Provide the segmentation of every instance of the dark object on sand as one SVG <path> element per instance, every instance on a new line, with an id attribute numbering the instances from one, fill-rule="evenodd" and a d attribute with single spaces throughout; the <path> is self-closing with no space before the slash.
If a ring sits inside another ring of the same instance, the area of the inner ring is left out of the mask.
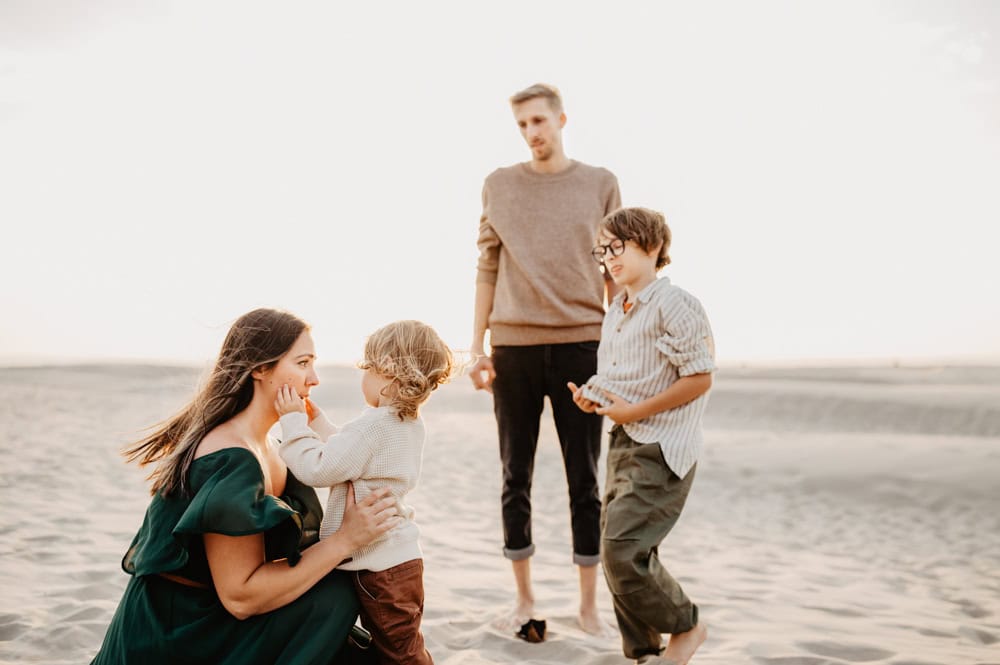
<path id="1" fill-rule="evenodd" d="M 520 630 L 516 633 L 519 638 L 531 643 L 539 643 L 545 640 L 546 624 L 545 620 L 540 620 L 530 619 L 521 626 Z"/>

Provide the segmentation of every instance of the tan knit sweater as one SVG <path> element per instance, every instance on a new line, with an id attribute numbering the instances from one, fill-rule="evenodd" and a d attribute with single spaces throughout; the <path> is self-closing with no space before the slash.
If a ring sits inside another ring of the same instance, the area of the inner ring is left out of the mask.
<path id="1" fill-rule="evenodd" d="M 537 174 L 525 163 L 498 169 L 487 177 L 483 190 L 483 212 L 480 222 L 478 245 L 480 250 L 477 281 L 495 285 L 494 305 L 488 322 L 491 345 L 525 345 L 578 342 L 599 339 L 604 312 L 604 277 L 591 255 L 600 219 L 622 205 L 616 177 L 606 169 L 571 161 L 571 166 L 557 174 Z"/>

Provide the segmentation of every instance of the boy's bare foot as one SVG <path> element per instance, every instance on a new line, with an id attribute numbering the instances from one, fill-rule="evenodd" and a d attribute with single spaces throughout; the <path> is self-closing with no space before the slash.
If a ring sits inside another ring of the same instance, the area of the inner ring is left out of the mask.
<path id="1" fill-rule="evenodd" d="M 578 622 L 582 630 L 587 633 L 598 637 L 607 638 L 615 637 L 617 633 L 609 623 L 600 617 L 596 607 L 592 608 L 582 609 L 578 617 Z"/>
<path id="2" fill-rule="evenodd" d="M 699 623 L 695 627 L 688 631 L 671 635 L 668 645 L 661 657 L 668 662 L 674 662 L 678 665 L 686 665 L 707 637 L 707 629 L 703 623 Z"/>

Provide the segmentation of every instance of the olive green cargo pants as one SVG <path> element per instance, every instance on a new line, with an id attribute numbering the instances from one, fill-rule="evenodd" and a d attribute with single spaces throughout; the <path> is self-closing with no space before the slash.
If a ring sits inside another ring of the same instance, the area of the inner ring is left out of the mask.
<path id="1" fill-rule="evenodd" d="M 605 577 L 613 598 L 614 607 L 626 657 L 633 658 L 661 652 L 661 634 L 687 632 L 698 623 L 698 609 L 685 594 L 678 583 L 663 566 L 658 557 L 659 545 L 676 523 L 685 504 L 695 473 L 693 467 L 682 480 L 666 465 L 658 443 L 642 444 L 631 439 L 620 425 L 611 429 L 607 462 L 607 476 L 601 516 L 601 555 Z"/>

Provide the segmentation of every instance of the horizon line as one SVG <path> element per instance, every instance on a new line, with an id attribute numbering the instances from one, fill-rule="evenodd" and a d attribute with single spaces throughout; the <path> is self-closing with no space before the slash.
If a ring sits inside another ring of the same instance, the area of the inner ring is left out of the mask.
<path id="1" fill-rule="evenodd" d="M 977 367 L 1000 367 L 1000 355 L 929 356 L 871 356 L 835 357 L 825 356 L 786 358 L 780 357 L 768 357 L 724 360 L 717 363 L 718 369 L 767 368 L 910 368 L 933 366 Z M 118 357 L 49 356 L 42 355 L 12 356 L 0 355 L 0 369 L 30 369 L 115 366 L 150 367 L 189 369 L 207 369 L 215 359 L 200 362 L 189 360 L 164 358 Z M 324 367 L 356 369 L 355 362 L 333 360 L 317 362 L 317 366 Z M 456 350 L 454 354 L 460 358 L 468 355 L 468 351 Z"/>

